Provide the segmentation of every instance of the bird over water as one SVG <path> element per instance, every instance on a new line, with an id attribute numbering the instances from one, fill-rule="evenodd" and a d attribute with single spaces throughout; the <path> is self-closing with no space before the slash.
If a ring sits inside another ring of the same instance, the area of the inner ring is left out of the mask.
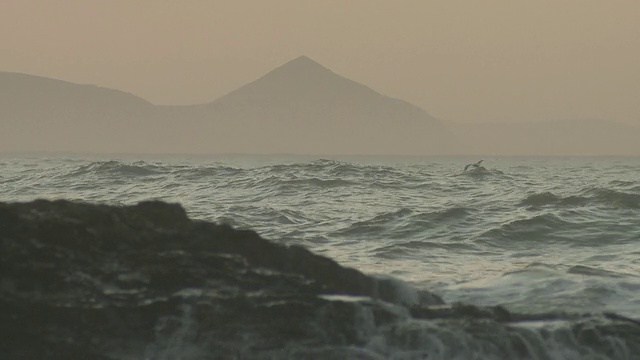
<path id="1" fill-rule="evenodd" d="M 473 169 L 481 167 L 480 166 L 480 164 L 485 160 L 481 160 L 477 162 L 472 164 L 467 164 L 464 169 L 464 171 L 467 171 L 469 167 L 472 167 Z"/>

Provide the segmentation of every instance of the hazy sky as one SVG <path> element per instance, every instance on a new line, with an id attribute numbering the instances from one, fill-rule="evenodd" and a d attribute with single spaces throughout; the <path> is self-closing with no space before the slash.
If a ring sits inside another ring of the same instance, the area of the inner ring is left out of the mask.
<path id="1" fill-rule="evenodd" d="M 186 1 L 151 0 L 2 0 L 0 4 L 0 71 L 20 72 L 115 88 L 133 93 L 157 104 L 187 104 L 207 102 L 225 94 L 299 55 L 307 55 L 341 75 L 365 84 L 384 94 L 408 100 L 441 119 L 459 121 L 508 121 L 594 117 L 640 124 L 640 0 L 437 0 L 395 1 L 358 0 Z"/>

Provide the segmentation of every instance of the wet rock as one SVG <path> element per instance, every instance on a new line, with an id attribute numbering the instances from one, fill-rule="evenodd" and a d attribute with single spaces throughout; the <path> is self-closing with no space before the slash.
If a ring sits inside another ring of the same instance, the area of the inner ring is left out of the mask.
<path id="1" fill-rule="evenodd" d="M 406 286 L 390 279 L 375 279 L 297 246 L 284 246 L 265 240 L 254 232 L 201 221 L 191 221 L 179 205 L 159 202 L 144 202 L 134 206 L 120 207 L 60 201 L 38 200 L 30 203 L 0 204 L 0 258 L 2 266 L 0 285 L 0 334 L 4 339 L 0 351 L 18 358 L 66 358 L 66 352 L 119 358 L 121 351 L 137 354 L 148 352 L 148 345 L 169 334 L 205 338 L 223 348 L 243 342 L 263 350 L 297 340 L 344 344 L 363 342 L 357 319 L 360 304 L 322 299 L 320 295 L 364 296 L 370 299 L 369 305 L 381 319 L 396 316 L 374 304 L 376 300 L 402 304 Z M 442 301 L 436 296 L 424 292 L 418 301 L 437 303 Z"/>

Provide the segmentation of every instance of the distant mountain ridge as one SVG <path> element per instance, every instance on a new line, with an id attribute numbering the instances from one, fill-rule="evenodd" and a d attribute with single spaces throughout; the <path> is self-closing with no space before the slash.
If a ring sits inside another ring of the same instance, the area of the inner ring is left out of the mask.
<path id="1" fill-rule="evenodd" d="M 41 106 L 43 110 L 64 110 L 64 106 L 76 108 L 91 105 L 116 105 L 129 107 L 136 107 L 151 106 L 152 104 L 141 98 L 134 95 L 117 90 L 91 85 L 82 85 L 60 80 L 56 80 L 39 76 L 17 73 L 0 72 L 0 110 L 5 116 L 15 111 L 17 115 L 26 109 L 34 111 L 41 109 L 33 107 L 34 103 Z M 46 108 L 47 104 L 52 108 Z M 112 111 L 117 109 L 108 109 Z"/>
<path id="2" fill-rule="evenodd" d="M 129 93 L 91 85 L 83 85 L 26 74 L 0 72 L 0 152 L 22 152 L 45 151 L 54 152 L 218 154 L 222 153 L 336 155 L 440 155 L 444 154 L 527 155 L 640 155 L 636 139 L 640 137 L 640 128 L 607 122 L 553 122 L 506 124 L 460 124 L 443 122 L 415 105 L 383 95 L 366 86 L 337 74 L 306 56 L 300 56 L 278 67 L 259 78 L 209 103 L 185 106 L 158 106 Z"/>
<path id="3" fill-rule="evenodd" d="M 217 128 L 232 134 L 246 132 L 247 127 L 255 127 L 260 130 L 257 136 L 248 135 L 243 139 L 244 145 L 237 147 L 236 152 L 252 143 L 279 152 L 288 152 L 292 149 L 305 149 L 305 153 L 397 153 L 406 154 L 435 153 L 450 145 L 451 136 L 442 123 L 423 110 L 409 103 L 382 95 L 367 87 L 338 75 L 307 57 L 301 56 L 279 67 L 260 78 L 206 105 Z M 225 147 L 234 149 L 233 138 Z M 287 142 L 280 140 L 285 134 Z"/>
<path id="4" fill-rule="evenodd" d="M 90 85 L 82 85 L 38 76 L 15 73 L 0 72 L 0 151 L 62 151 L 81 152 L 95 149 L 99 152 L 117 148 L 125 143 L 134 145 L 131 150 L 139 149 L 145 140 L 140 138 L 138 126 L 146 126 L 142 120 L 154 112 L 154 105 L 141 98 L 121 91 Z"/>
<path id="5" fill-rule="evenodd" d="M 0 141 L 0 151 L 42 151 L 162 153 L 276 153 L 299 154 L 425 154 L 442 153 L 452 142 L 450 131 L 439 121 L 423 110 L 406 102 L 379 94 L 366 86 L 344 78 L 305 56 L 301 56 L 277 68 L 258 79 L 210 103 L 190 106 L 156 106 L 136 96 L 120 91 L 21 74 L 0 73 Z"/>

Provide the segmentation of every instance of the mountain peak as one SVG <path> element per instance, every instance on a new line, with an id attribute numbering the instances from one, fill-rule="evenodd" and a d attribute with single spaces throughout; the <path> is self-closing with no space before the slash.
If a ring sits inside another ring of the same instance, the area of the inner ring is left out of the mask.
<path id="1" fill-rule="evenodd" d="M 322 65 L 307 56 L 303 55 L 302 55 L 298 57 L 294 59 L 293 59 L 283 65 L 289 65 L 308 66 L 316 66 L 323 67 Z"/>
<path id="2" fill-rule="evenodd" d="M 283 118 L 311 118 L 310 113 L 325 114 L 324 118 L 318 115 L 318 119 L 324 122 L 329 116 L 333 119 L 362 117 L 372 119 L 391 112 L 387 120 L 392 119 L 409 118 L 430 123 L 437 123 L 437 120 L 422 110 L 406 102 L 385 96 L 362 84 L 341 76 L 305 55 L 301 55 L 283 64 L 254 81 L 210 103 L 214 107 L 241 109 L 261 109 L 266 115 L 267 109 L 284 112 L 273 116 Z M 306 112 L 294 115 L 283 113 L 297 111 L 304 108 Z M 399 116 L 394 112 L 405 112 Z"/>
<path id="3" fill-rule="evenodd" d="M 319 63 L 310 58 L 303 55 L 291 60 L 271 71 L 270 74 L 276 74 L 283 73 L 288 76 L 292 76 L 304 74 L 315 73 L 331 73 L 331 70 L 330 70 Z"/>
<path id="4" fill-rule="evenodd" d="M 217 99 L 212 103 L 220 103 L 222 99 L 239 98 L 250 98 L 254 101 L 261 101 L 267 103 L 271 101 L 283 101 L 287 102 L 298 101 L 318 101 L 332 93 L 339 97 L 338 93 L 348 93 L 357 92 L 365 87 L 341 76 L 308 57 L 303 55 L 286 62 L 258 79 L 234 91 L 222 98 Z"/>

